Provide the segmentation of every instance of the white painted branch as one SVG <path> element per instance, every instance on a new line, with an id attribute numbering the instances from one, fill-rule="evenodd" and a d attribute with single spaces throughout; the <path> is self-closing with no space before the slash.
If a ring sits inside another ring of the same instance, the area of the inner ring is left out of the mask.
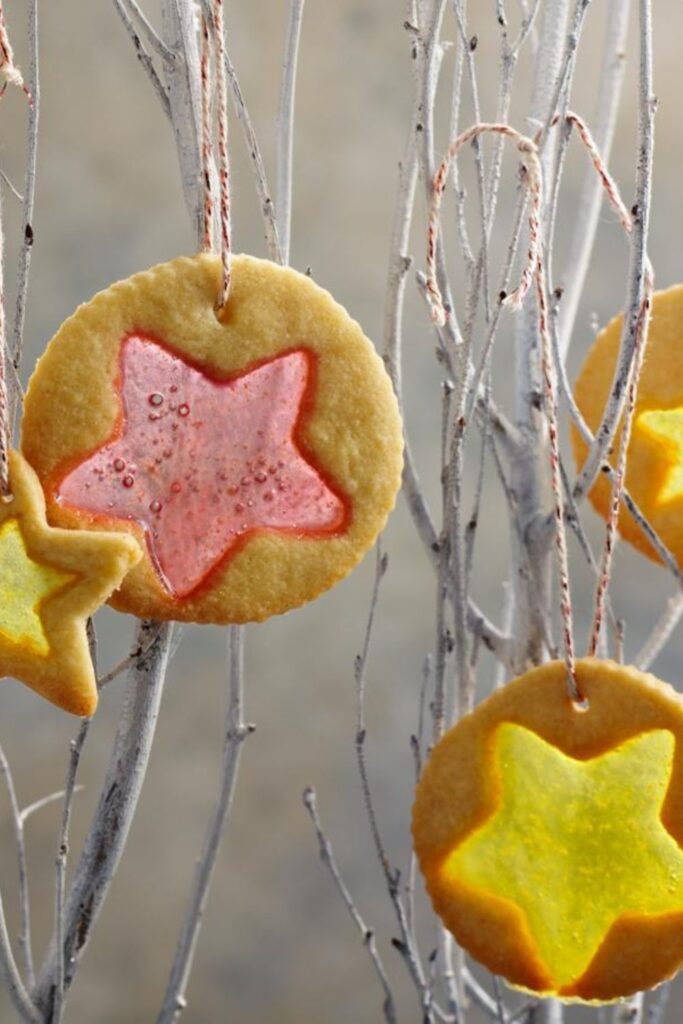
<path id="1" fill-rule="evenodd" d="M 165 75 L 174 130 L 183 191 L 198 247 L 201 248 L 203 225 L 203 186 L 201 172 L 200 146 L 201 134 L 201 92 L 199 72 L 199 54 L 194 20 L 195 14 L 193 3 L 188 0 L 162 0 L 162 31 L 165 44 L 177 57 L 173 60 L 165 63 Z"/>
<path id="2" fill-rule="evenodd" d="M 297 63 L 303 13 L 305 0 L 290 0 L 289 15 L 286 36 L 277 122 L 277 194 L 276 209 L 278 233 L 282 251 L 282 261 L 289 264 L 290 252 L 292 188 L 294 110 Z"/>
<path id="3" fill-rule="evenodd" d="M 611 444 L 623 410 L 627 392 L 627 385 L 635 352 L 648 269 L 647 242 L 650 212 L 656 100 L 652 91 L 652 39 L 650 0 L 640 0 L 640 46 L 638 152 L 636 175 L 635 203 L 632 209 L 633 225 L 631 236 L 631 251 L 624 319 L 619 356 L 609 397 L 602 420 L 595 434 L 595 440 L 588 454 L 574 487 L 574 497 L 580 501 L 592 487 Z"/>
<path id="4" fill-rule="evenodd" d="M 33 987 L 35 980 L 31 937 L 30 910 L 24 829 L 24 824 L 26 813 L 21 811 L 18 802 L 12 774 L 9 763 L 2 747 L 0 745 L 0 772 L 4 778 L 9 798 L 18 857 L 19 889 L 19 898 L 21 922 L 19 939 L 25 967 L 27 982 L 29 989 Z"/>
<path id="5" fill-rule="evenodd" d="M 43 1018 L 27 992 L 14 959 L 7 929 L 2 898 L 0 896 L 0 973 L 4 979 L 12 1002 L 22 1022 L 28 1022 L 28 1024 L 43 1024 Z"/>
<path id="6" fill-rule="evenodd" d="M 28 114 L 27 159 L 23 195 L 22 228 L 22 238 L 17 275 L 17 291 L 13 326 L 12 357 L 14 368 L 18 370 L 21 360 L 26 307 L 34 233 L 33 225 L 35 194 L 39 117 L 40 113 L 40 89 L 38 0 L 30 0 L 28 12 L 29 63 L 27 86 L 32 98 Z"/>
<path id="7" fill-rule="evenodd" d="M 592 168 L 588 168 L 573 219 L 574 227 L 567 262 L 567 269 L 562 278 L 562 299 L 559 315 L 560 351 L 564 359 L 569 348 L 580 297 L 583 289 L 594 243 L 603 196 L 601 185 Z M 620 102 L 625 66 L 625 39 L 629 20 L 630 0 L 610 0 L 603 46 L 602 66 L 593 134 L 598 148 L 606 164 L 608 164 Z"/>
<path id="8" fill-rule="evenodd" d="M 128 675 L 123 707 L 100 799 L 91 823 L 75 873 L 64 916 L 64 983 L 67 990 L 71 983 L 121 857 L 143 783 L 151 750 L 165 677 L 171 626 L 167 624 L 160 628 L 155 621 L 142 621 L 136 642 L 144 652 L 133 665 Z M 47 1021 L 51 1024 L 58 965 L 58 952 L 54 938 L 38 980 L 35 997 Z M 156 631 L 155 641 L 148 647 L 148 636 Z"/>
<path id="9" fill-rule="evenodd" d="M 171 116 L 170 104 L 167 92 L 159 76 L 151 58 L 141 39 L 136 26 L 131 15 L 129 5 L 123 0 L 113 0 L 117 12 L 133 44 L 137 59 L 148 77 L 159 98 L 162 108 L 167 117 Z"/>
<path id="10" fill-rule="evenodd" d="M 368 950 L 368 954 L 381 986 L 384 994 L 383 1007 L 383 1014 L 387 1024 L 396 1024 L 397 1017 L 394 997 L 385 967 L 377 948 L 374 930 L 368 927 L 357 908 L 352 896 L 339 871 L 330 841 L 324 832 L 317 808 L 315 791 L 309 787 L 303 792 L 303 802 L 312 820 L 318 842 L 321 861 L 328 869 L 347 909 L 361 935 L 364 947 Z"/>
<path id="11" fill-rule="evenodd" d="M 203 850 L 198 862 L 193 885 L 178 944 L 157 1024 L 175 1024 L 186 1005 L 185 994 L 204 912 L 221 842 L 232 804 L 243 742 L 255 729 L 243 722 L 243 630 L 239 627 L 230 627 L 228 634 L 229 654 L 228 695 L 222 771 L 218 798 L 210 819 L 205 838 Z"/>

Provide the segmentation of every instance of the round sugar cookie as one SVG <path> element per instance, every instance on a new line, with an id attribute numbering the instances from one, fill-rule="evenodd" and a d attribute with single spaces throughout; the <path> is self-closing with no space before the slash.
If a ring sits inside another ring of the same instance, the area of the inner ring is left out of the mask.
<path id="1" fill-rule="evenodd" d="M 648 521 L 683 568 L 683 284 L 654 294 L 646 353 L 640 378 L 624 484 Z M 597 430 L 607 402 L 618 357 L 623 320 L 622 314 L 612 320 L 597 336 L 583 364 L 575 386 L 576 402 L 593 434 Z M 619 533 L 641 552 L 653 560 L 661 560 L 625 506 L 619 516 Z M 600 515 L 607 517 L 611 501 L 611 481 L 601 473 L 589 495 L 591 502 Z M 587 445 L 573 425 L 572 440 L 577 468 L 581 467 L 588 452 Z M 618 439 L 612 447 L 617 451 Z"/>
<path id="2" fill-rule="evenodd" d="M 436 912 L 466 951 L 515 986 L 569 1001 L 605 1002 L 647 989 L 670 977 L 683 961 L 683 701 L 672 688 L 647 674 L 606 661 L 585 658 L 577 663 L 578 685 L 590 704 L 584 712 L 568 699 L 564 664 L 556 661 L 526 673 L 487 699 L 446 734 L 435 748 L 418 785 L 413 813 L 414 846 Z"/>
<path id="3" fill-rule="evenodd" d="M 402 470 L 402 433 L 397 403 L 382 363 L 360 328 L 326 291 L 302 274 L 250 256 L 233 257 L 230 299 L 220 322 L 214 310 L 220 282 L 220 260 L 205 254 L 171 261 L 111 286 L 81 307 L 60 328 L 37 365 L 26 392 L 21 447 L 44 487 L 50 521 L 60 526 L 133 533 L 146 552 L 111 601 L 116 608 L 145 617 L 219 623 L 259 621 L 309 601 L 346 575 L 373 544 L 395 502 Z"/>

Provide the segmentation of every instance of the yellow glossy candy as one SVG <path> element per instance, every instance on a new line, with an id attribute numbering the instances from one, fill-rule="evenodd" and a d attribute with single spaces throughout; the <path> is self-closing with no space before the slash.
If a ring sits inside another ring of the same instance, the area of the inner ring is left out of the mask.
<path id="1" fill-rule="evenodd" d="M 683 284 L 654 294 L 647 347 L 639 384 L 625 480 L 626 486 L 641 511 L 683 568 L 683 394 Z M 575 384 L 576 402 L 590 429 L 595 432 L 599 425 L 610 393 L 619 351 L 623 316 L 614 319 L 599 333 L 587 355 Z M 623 508 L 619 518 L 619 529 L 622 536 L 650 558 L 659 561 L 655 551 L 627 509 Z M 611 501 L 611 481 L 601 473 L 590 493 L 590 500 L 600 515 L 607 516 Z M 572 439 L 577 466 L 581 466 L 587 454 L 587 444 L 573 426 Z"/>
<path id="2" fill-rule="evenodd" d="M 501 780 L 501 802 L 497 812 L 443 863 L 444 879 L 455 876 L 515 903 L 524 913 L 541 958 L 560 987 L 571 982 L 585 971 L 611 925 L 624 911 L 656 914 L 683 907 L 683 853 L 661 824 L 660 813 L 673 766 L 674 738 L 670 732 L 660 729 L 624 743 L 611 752 L 584 762 L 570 758 L 527 729 L 506 723 L 498 728 L 493 762 Z M 610 864 L 610 884 L 606 884 L 605 867 Z"/>
<path id="3" fill-rule="evenodd" d="M 669 686 L 638 670 L 591 658 L 577 661 L 578 689 L 588 698 L 588 711 L 576 708 L 567 695 L 565 666 L 556 661 L 524 674 L 480 704 L 438 742 L 418 784 L 413 814 L 414 846 L 435 910 L 462 946 L 491 970 L 517 986 L 567 1000 L 605 1002 L 655 986 L 683 965 L 683 699 Z"/>
<path id="4" fill-rule="evenodd" d="M 13 642 L 20 644 L 25 643 L 41 654 L 48 654 L 49 646 L 40 617 L 39 611 L 41 602 L 74 578 L 74 576 L 35 562 L 28 555 L 18 520 L 11 518 L 0 526 L 0 632 Z"/>
<path id="5" fill-rule="evenodd" d="M 44 496 L 35 473 L 20 453 L 13 451 L 9 453 L 9 479 L 11 499 L 0 502 L 0 675 L 17 678 L 58 706 L 77 715 L 92 715 L 97 705 L 97 689 L 86 633 L 86 621 L 120 583 L 127 572 L 142 556 L 138 544 L 128 535 L 51 528 L 46 521 Z"/>

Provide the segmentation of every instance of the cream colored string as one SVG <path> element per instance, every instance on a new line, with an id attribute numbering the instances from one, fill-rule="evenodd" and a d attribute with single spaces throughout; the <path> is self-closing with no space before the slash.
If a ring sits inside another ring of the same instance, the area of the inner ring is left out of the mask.
<path id="1" fill-rule="evenodd" d="M 434 176 L 428 227 L 427 266 L 427 294 L 435 323 L 443 327 L 448 317 L 436 278 L 436 250 L 440 229 L 441 202 L 451 163 L 462 147 L 483 134 L 495 134 L 505 136 L 514 142 L 522 158 L 526 172 L 526 185 L 530 200 L 527 257 L 518 287 L 501 301 L 505 304 L 519 309 L 531 285 L 535 281 L 538 301 L 546 416 L 548 424 L 551 476 L 554 509 L 557 565 L 560 589 L 560 605 L 563 623 L 564 656 L 569 697 L 575 704 L 583 701 L 577 682 L 574 644 L 573 618 L 560 468 L 556 372 L 551 352 L 540 227 L 542 203 L 542 172 L 536 143 L 505 124 L 479 123 L 461 133 L 449 146 Z"/>

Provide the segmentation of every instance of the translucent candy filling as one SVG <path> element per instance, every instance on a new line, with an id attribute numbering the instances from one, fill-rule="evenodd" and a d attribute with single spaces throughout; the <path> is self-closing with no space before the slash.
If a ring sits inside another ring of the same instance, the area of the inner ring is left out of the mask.
<path id="1" fill-rule="evenodd" d="M 42 601 L 76 577 L 46 565 L 35 562 L 28 555 L 18 520 L 8 519 L 0 525 L 0 633 L 15 643 L 26 646 L 40 654 L 48 655 L 49 646 L 39 614 L 39 608 Z"/>
<path id="2" fill-rule="evenodd" d="M 66 474 L 56 490 L 59 502 L 113 519 L 134 520 L 144 527 L 151 560 L 164 587 L 175 597 L 186 597 L 204 581 L 213 568 L 235 550 L 240 541 L 254 531 L 276 530 L 303 537 L 341 532 L 347 519 L 347 504 L 338 491 L 323 478 L 299 443 L 297 433 L 313 387 L 314 355 L 304 350 L 290 351 L 227 381 L 215 380 L 154 340 L 133 334 L 122 341 L 120 377 L 121 420 L 114 438 Z"/>

